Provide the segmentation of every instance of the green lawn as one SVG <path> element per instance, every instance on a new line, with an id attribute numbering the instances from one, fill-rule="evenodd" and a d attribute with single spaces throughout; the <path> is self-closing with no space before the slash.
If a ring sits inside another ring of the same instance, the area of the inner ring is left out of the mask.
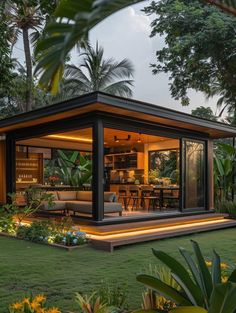
<path id="1" fill-rule="evenodd" d="M 74 292 L 90 292 L 100 285 L 100 282 L 105 279 L 114 282 L 127 283 L 131 308 L 135 308 L 139 306 L 141 297 L 142 285 L 135 281 L 135 275 L 150 264 L 155 264 L 156 261 L 151 252 L 151 248 L 161 249 L 171 253 L 172 256 L 178 256 L 177 247 L 180 246 L 190 248 L 190 238 L 193 238 L 200 243 L 206 257 L 210 257 L 212 247 L 216 249 L 222 257 L 223 261 L 230 263 L 236 263 L 236 229 L 228 229 L 230 230 L 218 231 L 172 239 L 158 241 L 121 248 L 111 254 L 106 252 L 94 250 L 92 247 L 86 247 L 70 252 L 58 249 L 22 241 L 0 237 L 0 312 L 5 312 L 8 304 L 27 293 L 44 293 L 48 297 L 49 303 L 59 306 L 63 311 L 76 309 L 74 298 Z"/>

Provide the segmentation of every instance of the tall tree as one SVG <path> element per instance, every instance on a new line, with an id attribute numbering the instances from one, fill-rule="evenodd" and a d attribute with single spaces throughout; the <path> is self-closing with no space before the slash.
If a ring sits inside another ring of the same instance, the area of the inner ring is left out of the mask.
<path id="1" fill-rule="evenodd" d="M 182 105 L 188 105 L 189 98 L 187 93 L 189 89 L 193 89 L 203 92 L 209 97 L 215 95 L 219 95 L 220 99 L 218 104 L 221 105 L 225 103 L 229 106 L 233 106 L 236 110 L 236 41 L 235 37 L 236 21 L 235 17 L 220 11 L 215 7 L 207 5 L 196 0 L 162 0 L 158 2 L 152 2 L 150 6 L 146 7 L 144 11 L 148 14 L 155 14 L 156 17 L 152 23 L 152 31 L 151 36 L 164 35 L 166 45 L 161 49 L 156 52 L 157 63 L 152 65 L 153 73 L 156 74 L 162 72 L 169 73 L 171 82 L 170 89 L 172 95 L 176 100 L 181 99 Z"/>
<path id="2" fill-rule="evenodd" d="M 16 43 L 19 38 L 22 38 L 23 42 L 24 52 L 25 56 L 26 74 L 27 79 L 26 84 L 27 87 L 25 91 L 25 102 L 24 111 L 31 111 L 34 103 L 33 90 L 33 65 L 31 47 L 30 41 L 33 45 L 37 39 L 42 31 L 42 27 L 46 20 L 56 7 L 57 1 L 53 0 L 49 4 L 44 0 L 8 0 L 5 4 L 5 13 L 7 22 L 12 34 L 12 46 Z"/>
<path id="3" fill-rule="evenodd" d="M 133 85 L 133 80 L 130 79 L 133 77 L 134 69 L 132 63 L 128 59 L 124 59 L 119 62 L 115 61 L 113 58 L 107 59 L 104 58 L 104 49 L 97 44 L 96 44 L 95 50 L 89 43 L 79 56 L 79 65 L 67 65 L 66 68 L 64 77 L 62 90 L 65 89 L 67 94 L 74 96 L 95 91 L 101 91 L 115 95 L 127 97 L 132 97 L 132 92 L 131 88 Z"/>
<path id="4" fill-rule="evenodd" d="M 75 45 L 80 44 L 86 39 L 87 39 L 88 33 L 93 27 L 110 15 L 127 6 L 141 2 L 142 0 L 89 0 L 85 1 L 71 0 L 61 1 L 54 15 L 58 18 L 55 22 L 51 23 L 46 27 L 44 39 L 39 42 L 36 51 L 38 62 L 36 70 L 41 75 L 39 83 L 42 89 L 49 89 L 53 93 L 57 93 L 60 80 L 63 76 L 64 66 L 67 57 L 71 50 Z M 225 10 L 229 10 L 236 15 L 236 10 L 233 12 L 236 7 L 236 0 L 204 0 L 207 2 L 217 5 L 223 5 Z"/>
<path id="5" fill-rule="evenodd" d="M 1 33 L 0 40 L 0 71 L 1 75 L 0 84 L 0 104 L 9 94 L 12 77 L 12 70 L 13 66 L 11 58 L 10 40 L 11 36 L 8 26 L 5 19 L 5 15 L 4 4 L 0 2 L 0 16 L 2 17 L 0 20 L 0 35 Z"/>

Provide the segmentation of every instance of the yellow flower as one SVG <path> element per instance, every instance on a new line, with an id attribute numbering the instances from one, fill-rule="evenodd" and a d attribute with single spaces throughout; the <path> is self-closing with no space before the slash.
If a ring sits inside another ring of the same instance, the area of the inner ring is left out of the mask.
<path id="1" fill-rule="evenodd" d="M 212 262 L 210 261 L 205 261 L 205 262 L 207 266 L 208 267 L 212 266 Z"/>
<path id="2" fill-rule="evenodd" d="M 16 310 L 20 310 L 23 306 L 24 305 L 20 302 L 17 302 L 11 305 L 12 310 L 13 309 Z"/>
<path id="3" fill-rule="evenodd" d="M 44 302 L 46 299 L 46 297 L 44 295 L 40 294 L 36 296 L 35 296 L 34 300 L 40 303 Z"/>
<path id="4" fill-rule="evenodd" d="M 30 299 L 28 298 L 24 298 L 22 302 L 24 304 L 28 304 L 26 305 L 30 306 Z"/>
<path id="5" fill-rule="evenodd" d="M 31 308 L 34 310 L 36 310 L 41 307 L 40 303 L 38 301 L 37 302 L 35 298 L 31 303 Z"/>
<path id="6" fill-rule="evenodd" d="M 229 266 L 225 263 L 222 262 L 220 265 L 221 267 L 221 269 L 227 269 Z M 212 261 L 205 261 L 205 262 L 207 266 L 207 267 L 211 267 L 212 265 Z"/>
<path id="7" fill-rule="evenodd" d="M 228 281 L 228 277 L 226 276 L 222 276 L 221 280 L 222 278 L 222 283 L 226 283 Z"/>
<path id="8" fill-rule="evenodd" d="M 221 269 L 227 269 L 229 266 L 225 263 L 221 263 L 220 266 L 221 264 Z"/>
<path id="9" fill-rule="evenodd" d="M 54 307 L 49 309 L 45 312 L 48 313 L 61 313 L 61 312 L 58 308 Z"/>

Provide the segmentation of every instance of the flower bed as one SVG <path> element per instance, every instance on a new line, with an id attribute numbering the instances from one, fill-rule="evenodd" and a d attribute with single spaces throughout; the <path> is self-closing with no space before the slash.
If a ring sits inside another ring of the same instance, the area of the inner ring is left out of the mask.
<path id="1" fill-rule="evenodd" d="M 0 219 L 0 235 L 8 236 L 14 238 L 25 240 L 38 243 L 45 244 L 57 247 L 65 248 L 68 250 L 76 248 L 83 246 L 88 243 L 89 239 L 86 233 L 79 230 L 75 230 L 71 225 L 70 227 L 71 222 L 70 218 L 66 217 L 57 222 L 49 221 L 35 221 L 30 224 L 23 224 L 15 221 L 11 218 L 6 219 L 6 217 Z"/>
<path id="2" fill-rule="evenodd" d="M 27 205 L 21 208 L 17 203 L 16 198 L 16 194 L 9 194 L 11 202 L 0 208 L 0 235 L 8 236 L 24 240 L 51 245 L 58 247 L 63 247 L 69 249 L 79 247 L 86 244 L 89 238 L 86 234 L 73 226 L 72 218 L 67 216 L 55 221 L 50 220 L 44 221 L 35 221 L 30 224 L 25 224 L 24 220 L 37 212 L 41 205 L 41 204 L 46 202 L 49 206 L 53 206 L 53 195 L 45 193 L 45 191 L 34 189 L 29 189 L 26 191 Z"/>

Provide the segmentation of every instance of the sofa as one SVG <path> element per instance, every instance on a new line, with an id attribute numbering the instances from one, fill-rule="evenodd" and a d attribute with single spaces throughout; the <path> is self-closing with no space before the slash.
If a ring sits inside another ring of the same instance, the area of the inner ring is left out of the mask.
<path id="1" fill-rule="evenodd" d="M 72 211 L 76 216 L 76 213 L 88 214 L 92 214 L 92 191 L 48 191 L 47 194 L 51 194 L 53 198 L 53 204 L 51 205 L 45 202 L 40 209 L 47 212 L 52 211 L 59 211 L 68 212 Z M 122 217 L 122 204 L 117 201 L 117 195 L 113 192 L 104 192 L 104 213 L 118 213 Z"/>

